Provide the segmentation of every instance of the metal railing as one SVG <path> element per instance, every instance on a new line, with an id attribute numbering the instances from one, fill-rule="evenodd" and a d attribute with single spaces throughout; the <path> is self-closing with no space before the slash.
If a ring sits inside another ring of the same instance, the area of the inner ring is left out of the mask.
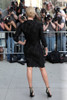
<path id="1" fill-rule="evenodd" d="M 20 52 L 16 51 L 15 45 L 16 46 L 20 49 L 21 45 L 16 42 L 14 40 L 13 37 L 13 36 L 15 33 L 15 31 L 8 31 L 10 32 L 6 31 L 0 31 L 0 48 L 1 46 L 3 48 L 3 52 L 0 52 L 0 54 L 23 54 L 23 50 L 22 49 L 22 53 L 21 50 L 18 51 Z M 13 45 L 15 47 L 12 48 L 11 44 L 12 46 L 12 43 Z M 22 37 L 22 42 L 23 40 L 23 35 Z M 12 40 L 10 39 L 9 38 L 9 37 L 13 39 Z M 6 50 L 9 49 L 10 49 L 10 51 Z M 14 48 L 14 50 L 13 52 L 12 50 Z M 14 42 L 15 43 L 13 44 L 13 43 L 13 40 Z M 11 46 L 9 47 L 8 48 L 9 45 Z M 22 48 L 23 49 L 23 45 Z M 21 38 L 20 37 L 20 39 L 21 39 Z"/>
<path id="2" fill-rule="evenodd" d="M 50 43 L 50 47 L 48 47 L 49 49 L 48 50 L 50 53 L 51 51 L 56 50 L 60 52 L 67 52 L 67 31 L 46 31 L 46 32 L 44 32 L 44 34 L 47 42 L 47 46 L 49 46 Z M 54 48 L 50 49 L 54 45 Z M 53 41 L 50 40 L 53 39 Z M 54 44 L 53 44 L 54 41 Z M 51 42 L 49 43 L 49 42 Z M 52 49 L 54 49 L 52 50 Z M 60 48 L 59 48 L 60 47 Z"/>
<path id="3" fill-rule="evenodd" d="M 12 49 L 12 46 L 9 47 L 7 46 L 11 45 L 12 45 L 12 41 L 10 39 L 10 43 L 9 40 L 7 44 L 7 41 L 8 39 L 6 39 L 6 35 L 8 34 L 7 38 L 8 38 L 11 33 L 11 36 L 9 37 L 13 38 L 13 34 L 15 34 L 15 31 L 8 31 L 10 32 L 6 31 L 0 31 L 0 47 L 3 47 L 3 52 L 0 52 L 0 54 L 24 54 L 23 50 L 23 46 L 22 46 L 18 44 L 14 41 L 14 45 L 13 46 L 14 46 Z M 44 32 L 45 38 L 47 38 L 48 41 L 47 42 L 50 40 L 50 46 L 49 48 L 48 46 L 49 50 L 50 53 L 52 50 L 51 48 L 50 50 L 51 46 L 55 45 L 54 46 L 54 50 L 58 50 L 57 47 L 58 49 L 57 45 L 58 46 L 57 42 L 58 44 L 57 39 L 58 41 L 58 35 L 59 37 L 61 40 L 60 39 L 61 44 L 59 45 L 61 48 L 59 51 L 62 52 L 67 52 L 67 48 L 67 47 L 65 47 L 66 49 L 66 50 L 63 50 L 62 47 L 64 47 L 65 44 L 65 46 L 67 46 L 67 45 L 66 40 L 64 40 L 65 41 L 64 45 L 63 45 L 63 39 L 64 39 L 67 37 L 67 31 L 46 31 L 48 32 Z M 51 42 L 50 37 L 51 39 L 54 35 L 55 40 L 52 42 L 52 45 Z M 24 39 L 23 38 L 23 34 L 20 39 L 23 41 Z M 47 43 L 47 47 L 49 44 L 49 43 Z M 11 50 L 14 49 L 13 51 Z M 51 34 L 51 35 L 50 36 L 50 34 Z M 60 34 L 60 35 L 59 36 L 59 34 Z M 54 44 L 53 43 L 54 41 Z M 9 49 L 9 50 L 8 51 L 8 49 Z M 16 50 L 17 49 L 19 50 Z"/>

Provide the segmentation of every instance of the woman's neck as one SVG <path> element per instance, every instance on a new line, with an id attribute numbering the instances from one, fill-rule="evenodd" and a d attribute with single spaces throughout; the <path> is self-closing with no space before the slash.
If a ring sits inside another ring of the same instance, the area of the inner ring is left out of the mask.
<path id="1" fill-rule="evenodd" d="M 33 18 L 29 17 L 28 16 L 28 20 L 33 20 Z"/>

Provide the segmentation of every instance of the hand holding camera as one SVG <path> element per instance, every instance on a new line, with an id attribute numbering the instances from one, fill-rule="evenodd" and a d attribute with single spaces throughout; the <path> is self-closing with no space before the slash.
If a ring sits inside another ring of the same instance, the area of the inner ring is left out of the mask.
<path id="1" fill-rule="evenodd" d="M 53 22 L 56 24 L 54 25 L 58 25 L 58 21 Z"/>
<path id="2" fill-rule="evenodd" d="M 12 10 L 11 14 L 14 15 L 15 14 Z"/>
<path id="3" fill-rule="evenodd" d="M 48 26 L 52 21 L 52 19 L 51 15 L 47 14 L 45 18 L 45 20 Z"/>

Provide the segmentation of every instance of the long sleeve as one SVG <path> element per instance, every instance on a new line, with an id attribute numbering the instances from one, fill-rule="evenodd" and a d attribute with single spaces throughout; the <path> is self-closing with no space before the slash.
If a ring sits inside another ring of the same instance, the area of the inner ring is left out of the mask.
<path id="1" fill-rule="evenodd" d="M 23 31 L 23 24 L 21 24 L 17 27 L 16 32 L 14 36 L 14 39 L 17 43 L 19 40 L 20 35 Z"/>
<path id="2" fill-rule="evenodd" d="M 43 31 L 43 27 L 41 23 L 39 29 L 40 27 L 39 31 L 40 29 L 39 33 L 41 41 L 44 47 L 47 47 L 46 41 Z"/>

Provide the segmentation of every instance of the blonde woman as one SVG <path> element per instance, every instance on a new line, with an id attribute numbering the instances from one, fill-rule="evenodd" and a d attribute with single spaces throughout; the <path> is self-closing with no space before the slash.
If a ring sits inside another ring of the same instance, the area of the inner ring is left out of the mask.
<path id="1" fill-rule="evenodd" d="M 26 13 L 28 18 L 27 21 L 26 21 L 18 27 L 16 32 L 15 41 L 16 41 L 21 44 L 24 45 L 24 52 L 27 64 L 27 76 L 29 85 L 30 93 L 30 97 L 34 97 L 34 92 L 32 84 L 32 68 L 35 67 L 39 67 L 43 78 L 44 82 L 46 86 L 46 92 L 48 97 L 49 97 L 53 96 L 51 95 L 49 86 L 47 74 L 46 72 L 44 63 L 45 63 L 43 52 L 42 48 L 41 47 L 40 41 L 41 39 L 43 46 L 44 44 L 45 56 L 48 54 L 48 51 L 45 39 L 44 40 L 43 31 L 42 24 L 41 24 L 38 22 L 34 20 L 35 15 L 36 13 L 35 14 L 35 9 L 33 7 L 29 7 L 27 8 L 26 9 Z M 18 37 L 21 33 L 22 32 L 23 32 L 25 36 L 26 41 L 25 42 L 25 46 L 24 43 L 19 40 Z"/>

